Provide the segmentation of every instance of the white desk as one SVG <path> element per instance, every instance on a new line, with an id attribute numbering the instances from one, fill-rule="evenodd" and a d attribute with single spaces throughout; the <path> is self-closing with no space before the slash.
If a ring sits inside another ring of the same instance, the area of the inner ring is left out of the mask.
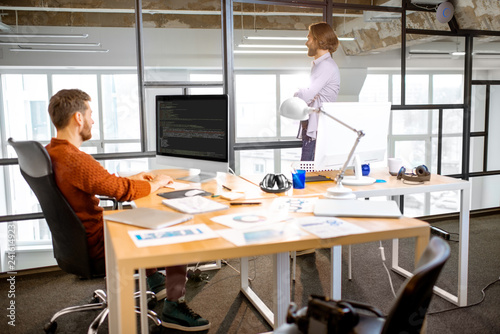
<path id="1" fill-rule="evenodd" d="M 276 241 L 238 247 L 222 238 L 178 244 L 141 248 L 137 248 L 128 234 L 134 227 L 112 222 L 105 222 L 105 232 L 107 283 L 109 314 L 109 333 L 134 333 L 136 328 L 136 317 L 134 313 L 134 270 L 150 268 L 196 262 L 201 262 L 223 258 L 241 258 L 269 254 L 273 254 L 274 270 L 273 283 L 276 293 L 272 312 L 248 286 L 248 268 L 242 260 L 241 281 L 241 290 L 261 312 L 267 321 L 275 327 L 285 323 L 286 311 L 290 302 L 290 284 L 289 251 L 314 248 L 324 248 L 396 238 L 416 238 L 415 249 L 415 262 L 419 258 L 428 242 L 430 232 L 429 225 L 416 219 L 404 217 L 400 219 L 345 219 L 368 230 L 366 233 L 324 239 L 308 234 L 292 241 Z M 214 230 L 225 228 L 211 221 L 210 218 L 218 215 L 239 212 L 252 212 L 253 207 L 234 207 L 228 210 L 198 215 L 192 220 L 183 224 L 193 224 L 204 223 Z M 161 198 L 154 194 L 135 202 L 140 207 L 152 207 L 164 210 L 170 210 L 161 204 Z M 147 330 L 147 317 L 141 317 L 141 328 Z M 263 200 L 263 208 L 271 203 L 272 199 Z M 229 182 L 228 187 L 237 187 Z M 144 279 L 140 285 L 145 286 Z"/>
<path id="2" fill-rule="evenodd" d="M 370 177 L 387 180 L 387 183 L 377 183 L 367 186 L 349 186 L 353 191 L 357 198 L 365 198 L 379 196 L 395 196 L 443 191 L 454 190 L 460 191 L 459 243 L 458 266 L 458 290 L 456 295 L 446 291 L 436 286 L 435 291 L 438 295 L 451 302 L 459 306 L 467 306 L 468 266 L 469 232 L 470 206 L 470 182 L 459 179 L 433 174 L 431 176 L 431 180 L 423 183 L 415 184 L 404 183 L 388 173 L 386 169 L 370 172 Z M 332 298 L 337 299 L 341 298 L 340 284 L 341 276 L 341 248 L 339 247 L 332 250 L 333 267 Z M 400 267 L 398 259 L 398 240 L 394 238 L 393 242 L 392 267 L 395 271 L 405 276 L 411 276 L 410 272 Z M 308 183 L 306 187 L 309 193 L 323 194 L 327 188 L 335 184 L 331 182 L 318 182 L 316 183 Z M 326 175 L 334 177 L 337 172 L 319 172 L 316 174 Z"/>

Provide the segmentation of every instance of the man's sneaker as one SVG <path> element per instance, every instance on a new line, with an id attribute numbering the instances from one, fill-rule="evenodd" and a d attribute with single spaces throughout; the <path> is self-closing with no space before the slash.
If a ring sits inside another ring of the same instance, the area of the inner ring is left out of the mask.
<path id="1" fill-rule="evenodd" d="M 161 318 L 162 322 L 162 326 L 183 331 L 197 331 L 206 330 L 210 328 L 210 322 L 194 312 L 189 308 L 185 302 L 180 301 L 176 302 L 165 299 L 162 313 Z"/>
<path id="2" fill-rule="evenodd" d="M 161 300 L 165 298 L 166 297 L 165 278 L 165 276 L 160 272 L 158 271 L 151 275 L 152 276 L 147 277 L 147 286 L 148 290 L 154 292 L 156 296 L 157 300 Z"/>

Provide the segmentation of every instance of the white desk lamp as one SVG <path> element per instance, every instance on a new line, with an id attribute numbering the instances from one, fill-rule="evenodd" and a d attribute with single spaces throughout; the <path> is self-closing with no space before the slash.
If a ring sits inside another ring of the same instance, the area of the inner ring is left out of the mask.
<path id="1" fill-rule="evenodd" d="M 349 129 L 357 134 L 357 137 L 347 159 L 340 170 L 340 172 L 336 178 L 337 185 L 327 189 L 326 197 L 337 199 L 354 199 L 357 197 L 352 193 L 352 189 L 346 188 L 341 184 L 344 177 L 345 171 L 354 154 L 356 148 L 361 138 L 365 135 L 363 131 L 355 129 L 321 109 L 317 109 L 310 107 L 308 107 L 305 101 L 297 97 L 292 97 L 283 102 L 280 107 L 280 114 L 285 117 L 296 120 L 307 120 L 310 113 L 317 112 L 321 113 L 325 115 Z"/>

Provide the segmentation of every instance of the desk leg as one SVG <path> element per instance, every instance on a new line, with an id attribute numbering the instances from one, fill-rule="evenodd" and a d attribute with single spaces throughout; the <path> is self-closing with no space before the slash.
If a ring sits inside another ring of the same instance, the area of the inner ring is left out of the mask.
<path id="1" fill-rule="evenodd" d="M 147 292 L 146 275 L 146 271 L 144 268 L 140 268 L 139 271 L 139 280 L 140 302 L 140 313 L 141 329 L 141 333 L 149 333 L 148 322 L 147 312 L 148 308 L 147 303 L 147 297 L 146 290 Z"/>
<path id="2" fill-rule="evenodd" d="M 418 236 L 416 239 L 415 244 L 415 267 L 423 254 L 429 242 L 430 234 L 430 229 L 428 229 L 426 234 Z M 426 315 L 421 329 L 420 334 L 426 334 L 427 330 L 427 315 Z"/>
<path id="3" fill-rule="evenodd" d="M 105 249 L 106 265 L 106 273 L 107 295 L 109 312 L 108 319 L 109 333 L 113 334 L 124 333 L 136 333 L 136 318 L 134 310 L 135 306 L 134 297 L 134 291 L 135 287 L 134 278 L 134 269 L 123 267 L 119 268 L 115 258 L 114 252 L 111 241 L 105 227 L 104 231 L 106 247 Z"/>
<path id="4" fill-rule="evenodd" d="M 245 257 L 240 259 L 241 267 L 240 271 L 241 287 L 241 291 L 254 306 L 270 325 L 274 327 L 274 314 L 251 288 L 248 282 L 248 258 Z"/>
<path id="5" fill-rule="evenodd" d="M 109 333 L 119 333 L 118 323 L 119 319 L 119 280 L 117 276 L 117 267 L 114 254 L 114 249 L 110 246 L 105 247 L 106 267 L 106 272 L 111 274 L 106 275 L 106 284 L 108 308 L 109 308 L 108 321 Z M 107 245 L 111 245 L 107 231 L 106 227 L 104 228 L 105 244 Z"/>
<path id="6" fill-rule="evenodd" d="M 415 248 L 415 266 L 416 266 L 421 257 L 425 250 L 428 244 L 430 235 L 430 229 L 426 234 L 422 236 L 418 236 L 416 239 Z"/>
<path id="7" fill-rule="evenodd" d="M 348 245 L 348 278 L 350 282 L 352 279 L 352 245 Z"/>
<path id="8" fill-rule="evenodd" d="M 286 323 L 286 316 L 290 301 L 290 292 L 291 288 L 290 279 L 290 258 L 288 252 L 273 254 L 274 271 L 273 282 L 275 294 L 274 307 L 274 328 L 277 328 L 281 325 Z"/>
<path id="9" fill-rule="evenodd" d="M 467 188 L 461 191 L 461 202 L 459 236 L 459 265 L 458 272 L 459 270 L 458 285 L 458 306 L 466 306 L 467 304 L 468 271 L 469 238 L 470 200 L 470 182 Z"/>
<path id="10" fill-rule="evenodd" d="M 461 200 L 459 226 L 459 245 L 458 268 L 458 291 L 456 296 L 438 287 L 434 286 L 434 292 L 449 301 L 461 307 L 466 306 L 467 304 L 468 269 L 468 259 L 469 237 L 470 202 L 470 183 L 468 183 L 466 188 L 462 189 L 460 194 Z"/>
<path id="11" fill-rule="evenodd" d="M 341 300 L 342 268 L 342 246 L 334 246 L 331 250 L 331 280 L 330 278 L 331 284 L 330 290 L 331 292 L 330 297 L 335 300 Z"/>
<path id="12" fill-rule="evenodd" d="M 392 268 L 395 270 L 403 269 L 399 267 L 399 239 L 393 239 L 392 242 L 392 262 L 391 260 Z"/>
<path id="13" fill-rule="evenodd" d="M 460 191 L 459 242 L 458 267 L 458 290 L 456 296 L 438 287 L 434 287 L 434 291 L 443 298 L 461 307 L 466 306 L 467 304 L 468 270 L 469 239 L 470 211 L 470 183 L 467 183 Z"/>
<path id="14" fill-rule="evenodd" d="M 399 267 L 399 239 L 393 239 L 392 242 L 392 255 L 391 268 L 395 271 L 400 273 L 406 276 L 411 275 L 409 272 L 404 270 L 403 268 Z M 398 205 L 402 213 L 404 212 L 404 208 L 403 195 L 398 195 L 400 196 L 392 196 L 391 199 L 397 202 Z"/>
<path id="15" fill-rule="evenodd" d="M 273 254 L 273 268 L 274 266 L 273 278 L 274 304 L 273 311 L 270 310 L 259 297 L 250 287 L 248 283 L 248 258 L 241 258 L 241 267 L 240 271 L 241 287 L 242 292 L 256 308 L 270 325 L 275 329 L 286 322 L 286 314 L 290 301 L 290 263 L 289 252 Z"/>

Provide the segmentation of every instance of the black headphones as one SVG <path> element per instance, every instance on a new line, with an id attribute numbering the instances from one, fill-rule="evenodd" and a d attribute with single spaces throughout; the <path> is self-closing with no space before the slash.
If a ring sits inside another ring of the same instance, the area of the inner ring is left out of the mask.
<path id="1" fill-rule="evenodd" d="M 425 165 L 420 165 L 414 169 L 415 170 L 410 173 L 406 173 L 406 169 L 405 167 L 401 167 L 397 175 L 397 180 L 401 179 L 413 182 L 420 182 L 429 181 L 430 179 L 431 174 L 428 169 Z"/>
<path id="2" fill-rule="evenodd" d="M 292 182 L 286 178 L 283 174 L 274 174 L 268 173 L 263 179 L 260 184 L 260 188 L 265 192 L 272 193 L 279 193 L 284 192 L 290 189 L 292 185 Z M 277 188 L 274 188 L 276 184 Z"/>

